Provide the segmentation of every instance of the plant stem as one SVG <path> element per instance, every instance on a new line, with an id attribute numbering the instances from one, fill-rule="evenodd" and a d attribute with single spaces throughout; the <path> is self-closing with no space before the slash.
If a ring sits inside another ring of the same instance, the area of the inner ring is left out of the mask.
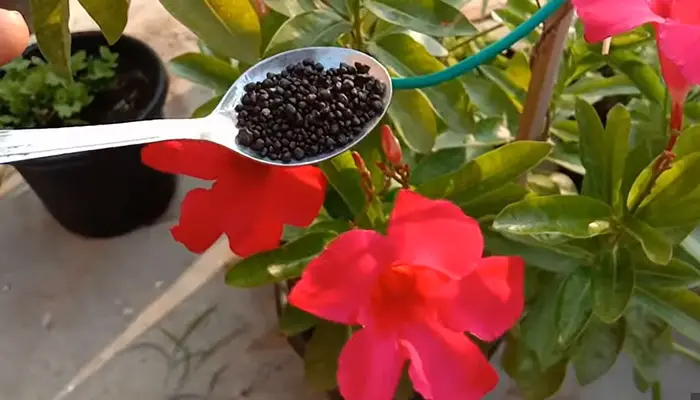
<path id="1" fill-rule="evenodd" d="M 700 364 L 700 354 L 694 351 L 679 344 L 674 342 L 673 344 L 672 342 L 672 349 L 679 354 L 689 359 L 690 360 Z"/>
<path id="2" fill-rule="evenodd" d="M 362 30 L 362 20 L 361 16 L 362 4 L 362 0 L 356 0 L 356 6 L 353 10 L 353 36 L 355 40 L 355 49 L 362 51 L 364 48 L 364 40 Z"/>
<path id="3" fill-rule="evenodd" d="M 652 174 L 649 180 L 645 185 L 640 195 L 635 200 L 633 204 L 630 208 L 630 213 L 635 214 L 638 210 L 644 200 L 651 192 L 657 180 L 665 171 L 669 169 L 674 158 L 673 150 L 682 129 L 683 119 L 683 102 L 672 101 L 671 116 L 669 122 L 669 138 L 662 154 L 657 159 L 653 166 Z"/>
<path id="4" fill-rule="evenodd" d="M 447 49 L 451 53 L 460 48 L 475 41 L 476 40 L 485 36 L 492 32 L 501 28 L 505 26 L 502 22 L 496 25 L 483 31 L 481 31 L 474 35 L 467 38 L 463 41 L 456 44 Z"/>
<path id="5" fill-rule="evenodd" d="M 652 400 L 662 400 L 662 398 L 660 382 L 656 381 L 658 382 L 653 383 L 652 386 L 651 390 Z"/>

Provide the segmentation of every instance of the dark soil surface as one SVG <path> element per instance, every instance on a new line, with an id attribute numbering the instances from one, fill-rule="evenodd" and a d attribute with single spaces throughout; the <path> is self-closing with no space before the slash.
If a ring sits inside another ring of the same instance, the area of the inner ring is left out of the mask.
<path id="1" fill-rule="evenodd" d="M 84 109 L 79 118 L 91 124 L 103 124 L 134 121 L 139 119 L 139 113 L 146 109 L 151 97 L 148 88 L 148 80 L 140 71 L 134 70 L 118 70 L 114 84 L 109 89 L 102 91 L 95 95 L 93 102 Z"/>

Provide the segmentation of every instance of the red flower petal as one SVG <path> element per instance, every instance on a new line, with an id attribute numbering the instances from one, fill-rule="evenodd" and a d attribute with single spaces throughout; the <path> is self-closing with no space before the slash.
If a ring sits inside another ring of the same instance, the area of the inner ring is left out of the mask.
<path id="1" fill-rule="evenodd" d="M 454 296 L 441 311 L 440 315 L 444 322 L 453 330 L 463 332 L 470 332 L 482 340 L 491 341 L 498 339 L 517 322 L 522 313 L 524 305 L 524 262 L 518 257 L 490 257 L 484 259 L 476 270 L 465 277 L 457 284 L 458 288 Z"/>
<path id="2" fill-rule="evenodd" d="M 664 18 L 654 13 L 647 0 L 571 0 L 574 6 L 585 27 L 585 37 L 588 42 L 597 42 L 609 37 L 621 34 L 629 31 L 639 26 L 649 22 L 663 22 Z"/>
<path id="3" fill-rule="evenodd" d="M 205 251 L 216 242 L 223 232 L 219 224 L 220 220 L 220 211 L 216 208 L 217 204 L 217 195 L 210 190 L 202 189 L 194 189 L 188 193 L 183 201 L 181 214 L 179 224 L 170 229 L 175 240 L 181 243 L 187 247 L 189 251 L 196 253 L 201 253 Z"/>
<path id="4" fill-rule="evenodd" d="M 150 144 L 142 149 L 141 157 L 144 164 L 163 172 L 185 175 L 200 179 L 211 180 L 219 178 L 222 174 L 236 166 L 236 159 L 242 157 L 222 146 L 206 141 L 178 140 Z"/>
<path id="5" fill-rule="evenodd" d="M 464 334 L 455 332 L 435 324 L 413 325 L 405 329 L 402 333 L 403 344 L 407 350 L 411 361 L 409 372 L 415 389 L 426 398 L 433 400 L 479 400 L 493 389 L 498 381 L 498 375 L 476 345 L 471 342 Z"/>
<path id="6" fill-rule="evenodd" d="M 478 223 L 473 219 L 467 216 L 455 205 L 447 201 L 428 199 L 408 190 L 400 190 L 388 227 L 388 236 L 397 249 L 398 258 L 397 262 L 409 265 L 430 267 L 455 278 L 461 278 L 472 270 L 482 255 L 484 243 Z"/>
<path id="7" fill-rule="evenodd" d="M 216 144 L 203 141 L 170 141 L 146 146 L 141 153 L 143 162 L 156 169 L 166 172 L 189 175 L 199 179 L 218 180 L 210 191 L 199 189 L 187 196 L 182 206 L 182 216 L 179 225 L 172 229 L 174 237 L 194 252 L 201 253 L 209 247 L 223 234 L 227 235 L 231 250 L 239 256 L 246 257 L 258 252 L 277 248 L 285 224 L 303 227 L 313 222 L 323 204 L 325 196 L 326 181 L 321 171 L 314 167 L 286 168 L 272 167 L 252 161 Z"/>
<path id="8" fill-rule="evenodd" d="M 668 88 L 671 99 L 673 104 L 683 104 L 692 86 L 680 69 L 674 62 L 665 56 L 663 52 L 659 48 L 659 55 L 660 65 L 663 78 Z"/>
<path id="9" fill-rule="evenodd" d="M 293 289 L 289 297 L 290 304 L 327 320 L 350 325 L 359 324 L 367 318 L 365 314 L 369 305 L 371 291 L 380 273 L 390 265 L 393 253 L 387 239 L 374 231 L 354 229 L 339 236 L 318 257 L 311 261 L 303 273 L 302 278 Z"/>
<path id="10" fill-rule="evenodd" d="M 659 51 L 674 64 L 675 64 L 687 80 L 691 83 L 696 84 L 700 84 L 700 52 L 687 50 L 700 48 L 700 26 L 680 24 L 678 23 L 670 22 L 665 24 L 659 24 L 658 28 L 658 41 Z"/>
<path id="11" fill-rule="evenodd" d="M 276 213 L 285 224 L 300 227 L 308 226 L 314 221 L 324 203 L 327 183 L 322 171 L 318 168 L 305 166 L 292 168 L 273 168 L 269 178 L 265 183 L 267 192 L 275 203 L 271 206 L 276 210 L 269 210 Z"/>
<path id="12" fill-rule="evenodd" d="M 353 334 L 340 354 L 337 376 L 339 388 L 342 395 L 346 400 L 392 400 L 406 359 L 395 337 L 389 336 L 379 336 L 366 329 L 364 329 Z"/>
<path id="13" fill-rule="evenodd" d="M 251 205 L 251 199 L 261 199 L 262 194 L 259 189 L 249 192 L 247 196 L 241 196 L 235 181 L 229 181 L 222 179 L 215 183 L 211 190 L 199 189 L 193 189 L 186 197 L 182 204 L 180 221 L 178 225 L 171 229 L 174 239 L 183 244 L 192 252 L 201 253 L 205 251 L 223 234 L 227 235 L 231 250 L 236 254 L 242 257 L 246 257 L 255 253 L 273 249 L 278 247 L 283 227 L 282 223 L 279 219 L 271 218 L 264 218 L 266 207 L 256 208 L 258 205 Z"/>
<path id="14" fill-rule="evenodd" d="M 215 183 L 212 190 L 216 192 L 217 198 L 217 204 L 212 206 L 218 210 L 219 223 L 223 232 L 227 235 L 231 250 L 236 254 L 242 257 L 247 257 L 258 252 L 270 250 L 278 247 L 283 230 L 284 219 L 280 216 L 280 209 L 276 201 L 278 193 L 270 191 L 266 183 L 271 175 L 267 169 L 263 174 L 255 173 L 231 173 L 220 179 Z M 282 207 L 291 207 L 291 204 L 286 204 Z M 304 199 L 299 199 L 299 203 L 303 203 Z"/>
<path id="15" fill-rule="evenodd" d="M 700 3 L 696 0 L 665 0 L 669 3 L 670 9 L 670 18 L 673 20 L 683 24 L 700 25 Z"/>

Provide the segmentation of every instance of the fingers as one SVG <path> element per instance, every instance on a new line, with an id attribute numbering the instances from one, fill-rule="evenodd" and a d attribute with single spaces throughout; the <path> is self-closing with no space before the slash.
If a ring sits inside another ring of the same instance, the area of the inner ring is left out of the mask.
<path id="1" fill-rule="evenodd" d="M 15 11 L 0 9 L 0 65 L 7 63 L 21 54 L 27 46 L 29 41 L 29 32 L 27 24 L 21 14 Z"/>

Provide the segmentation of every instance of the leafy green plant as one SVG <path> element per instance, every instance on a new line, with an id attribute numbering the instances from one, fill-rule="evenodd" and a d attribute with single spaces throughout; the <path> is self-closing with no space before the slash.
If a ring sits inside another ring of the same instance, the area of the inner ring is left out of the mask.
<path id="1" fill-rule="evenodd" d="M 96 94 L 113 84 L 116 73 L 118 55 L 103 46 L 99 50 L 99 55 L 89 55 L 84 51 L 77 52 L 71 58 L 72 81 L 67 80 L 56 74 L 44 60 L 34 56 L 31 60 L 20 58 L 0 68 L 4 75 L 0 79 L 0 128 L 38 128 L 85 124 L 80 118 L 81 111 L 92 102 Z"/>

